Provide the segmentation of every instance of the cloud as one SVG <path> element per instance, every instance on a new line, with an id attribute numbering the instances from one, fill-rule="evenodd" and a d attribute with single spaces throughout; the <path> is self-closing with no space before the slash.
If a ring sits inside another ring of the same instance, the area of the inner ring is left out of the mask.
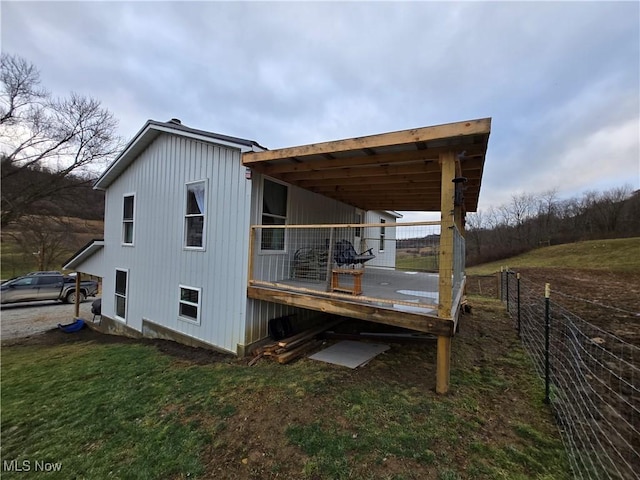
<path id="1" fill-rule="evenodd" d="M 541 192 L 556 185 L 563 195 L 623 181 L 639 189 L 640 179 L 633 172 L 638 156 L 640 109 L 640 5 L 636 2 L 282 2 L 4 2 L 1 23 L 3 51 L 20 54 L 40 67 L 44 86 L 62 96 L 74 91 L 100 99 L 120 120 L 122 136 L 131 137 L 148 118 L 163 120 L 178 116 L 186 125 L 256 140 L 269 149 L 491 116 L 492 127 L 480 201 L 481 209 L 507 201 L 515 192 Z"/>

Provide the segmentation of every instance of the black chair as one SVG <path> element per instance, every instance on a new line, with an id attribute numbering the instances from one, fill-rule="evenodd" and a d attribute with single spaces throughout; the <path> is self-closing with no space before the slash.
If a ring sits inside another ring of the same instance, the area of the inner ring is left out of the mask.
<path id="1" fill-rule="evenodd" d="M 338 266 L 362 264 L 362 265 L 375 257 L 372 252 L 372 248 L 358 254 L 350 241 L 344 240 L 340 240 L 336 242 L 336 246 L 334 254 L 334 259 Z"/>

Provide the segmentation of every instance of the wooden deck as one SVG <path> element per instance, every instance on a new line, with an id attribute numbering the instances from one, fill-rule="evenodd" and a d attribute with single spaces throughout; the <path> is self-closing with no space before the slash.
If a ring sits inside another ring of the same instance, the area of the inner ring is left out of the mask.
<path id="1" fill-rule="evenodd" d="M 407 328 L 440 336 L 453 336 L 455 324 L 451 319 L 438 318 L 438 274 L 374 268 L 365 268 L 362 278 L 362 294 L 356 295 L 339 291 L 331 291 L 330 285 L 325 280 L 293 279 L 284 279 L 274 282 L 255 280 L 250 281 L 247 294 L 250 298 L 339 315 Z M 354 276 L 345 275 L 340 278 L 340 286 L 349 288 L 353 286 Z"/>

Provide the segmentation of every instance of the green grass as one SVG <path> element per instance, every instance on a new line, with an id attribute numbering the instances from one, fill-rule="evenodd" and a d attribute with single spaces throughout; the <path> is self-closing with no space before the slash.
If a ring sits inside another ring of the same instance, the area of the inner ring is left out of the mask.
<path id="1" fill-rule="evenodd" d="M 1 257 L 1 268 L 0 277 L 3 279 L 7 279 L 22 275 L 31 271 L 37 270 L 37 260 L 35 256 L 31 257 L 25 256 L 23 252 L 21 252 L 15 242 L 15 241 L 5 238 L 4 237 L 0 247 Z"/>
<path id="2" fill-rule="evenodd" d="M 605 270 L 613 272 L 627 272 L 640 271 L 640 237 L 633 238 L 586 241 L 540 248 L 516 257 L 472 267 L 467 269 L 467 274 L 474 275 L 482 275 L 494 273 L 502 267 L 520 268 L 535 267 L 554 268 L 572 268 Z"/>
<path id="3" fill-rule="evenodd" d="M 406 270 L 414 269 L 420 271 L 438 271 L 438 258 L 434 255 L 421 256 L 405 255 L 398 255 L 396 259 L 396 268 Z"/>
<path id="4" fill-rule="evenodd" d="M 435 349 L 429 346 L 396 346 L 364 369 L 353 371 L 307 360 L 283 366 L 264 361 L 251 368 L 236 361 L 199 365 L 165 355 L 152 346 L 132 343 L 106 344 L 82 342 L 50 346 L 37 345 L 2 347 L 2 459 L 60 462 L 63 468 L 57 473 L 30 473 L 29 478 L 198 478 L 202 477 L 346 479 L 351 478 L 435 478 L 445 480 L 468 478 L 565 479 L 568 471 L 560 440 L 543 427 L 549 414 L 541 402 L 541 387 L 525 354 L 516 344 L 504 355 L 479 365 L 471 358 L 478 348 L 472 343 L 456 343 L 450 395 L 438 396 L 430 388 L 423 365 L 434 362 Z M 525 416 L 494 406 L 506 397 L 519 396 Z M 505 418 L 502 434 L 507 441 L 489 441 L 496 417 Z M 269 467 L 252 466 L 256 450 L 272 462 Z M 487 300 L 488 313 L 494 317 L 500 308 Z M 3 478 L 24 478 L 24 474 L 3 471 Z"/>

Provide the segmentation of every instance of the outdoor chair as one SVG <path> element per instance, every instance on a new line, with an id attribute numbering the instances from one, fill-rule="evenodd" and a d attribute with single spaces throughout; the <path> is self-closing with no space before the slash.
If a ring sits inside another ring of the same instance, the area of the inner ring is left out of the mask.
<path id="1" fill-rule="evenodd" d="M 372 252 L 373 249 L 371 248 L 359 254 L 358 254 L 350 241 L 344 240 L 338 240 L 336 244 L 334 255 L 334 259 L 338 266 L 342 267 L 346 265 L 354 265 L 358 264 L 362 265 L 368 261 L 374 259 L 375 257 Z"/>

